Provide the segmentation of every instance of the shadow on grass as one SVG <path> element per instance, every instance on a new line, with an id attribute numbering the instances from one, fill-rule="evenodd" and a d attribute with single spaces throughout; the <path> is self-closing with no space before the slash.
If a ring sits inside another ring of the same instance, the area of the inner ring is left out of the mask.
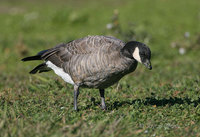
<path id="1" fill-rule="evenodd" d="M 168 99 L 158 99 L 151 97 L 153 98 L 147 98 L 143 100 L 142 99 L 138 99 L 131 101 L 116 101 L 111 105 L 107 107 L 110 107 L 112 109 L 117 109 L 125 105 L 133 105 L 137 103 L 137 104 L 152 105 L 161 106 L 165 106 L 167 105 L 172 106 L 176 104 L 186 104 L 191 105 L 189 104 L 194 104 L 194 108 L 195 107 L 199 104 L 200 104 L 200 98 L 198 98 L 198 100 L 191 101 L 189 98 L 176 98 L 178 97 L 172 98 L 171 97 Z"/>
<path id="2" fill-rule="evenodd" d="M 163 107 L 167 105 L 170 106 L 172 106 L 176 104 L 182 105 L 180 104 L 189 104 L 187 105 L 193 104 L 195 108 L 199 103 L 200 105 L 200 98 L 196 99 L 198 100 L 191 101 L 191 99 L 187 98 L 181 98 L 173 97 L 175 98 L 170 97 L 169 99 L 157 99 L 153 97 L 149 98 L 150 97 L 143 99 L 138 99 L 130 101 L 131 100 L 127 101 L 115 101 L 114 103 L 110 103 L 106 102 L 107 108 L 109 110 L 117 109 L 121 107 L 129 105 L 129 106 L 138 104 L 141 105 L 145 105 L 147 106 L 152 105 L 156 105 L 157 107 L 159 106 L 163 106 Z M 101 105 L 100 101 L 96 101 L 96 99 L 92 97 L 91 100 L 91 104 L 86 106 L 86 107 L 82 109 L 88 109 L 93 107 L 91 106 L 97 106 L 101 107 Z"/>

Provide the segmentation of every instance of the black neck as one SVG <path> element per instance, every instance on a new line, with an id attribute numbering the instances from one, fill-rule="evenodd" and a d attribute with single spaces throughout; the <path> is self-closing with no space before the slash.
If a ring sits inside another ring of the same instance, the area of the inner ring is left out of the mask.
<path id="1" fill-rule="evenodd" d="M 125 45 L 121 50 L 122 55 L 123 55 L 129 58 L 133 59 L 133 53 L 135 49 L 137 46 L 138 42 L 132 41 L 125 44 Z"/>

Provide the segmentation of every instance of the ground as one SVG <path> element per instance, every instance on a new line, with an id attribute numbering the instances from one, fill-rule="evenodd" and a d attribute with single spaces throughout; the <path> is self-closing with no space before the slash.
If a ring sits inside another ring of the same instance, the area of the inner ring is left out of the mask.
<path id="1" fill-rule="evenodd" d="M 0 64 L 0 136 L 186 136 L 200 136 L 200 61 L 199 57 L 200 45 L 200 5 L 199 0 L 156 0 L 152 1 L 146 0 L 128 0 L 124 1 L 116 0 L 108 0 L 94 1 L 90 0 L 66 1 L 62 0 L 58 1 L 45 1 L 2 0 L 0 3 Z M 110 88 L 106 89 L 105 98 L 108 110 L 103 112 L 100 108 L 100 97 L 97 89 L 80 89 L 80 93 L 78 104 L 80 110 L 77 112 L 73 111 L 73 87 L 65 83 L 52 72 L 33 75 L 27 73 L 40 62 L 21 62 L 20 59 L 30 55 L 34 55 L 41 50 L 50 48 L 60 43 L 83 37 L 88 35 L 112 35 L 125 41 L 136 40 L 146 43 L 151 48 L 152 54 L 152 62 L 153 70 L 150 71 L 140 64 L 135 72 L 126 76 Z"/>

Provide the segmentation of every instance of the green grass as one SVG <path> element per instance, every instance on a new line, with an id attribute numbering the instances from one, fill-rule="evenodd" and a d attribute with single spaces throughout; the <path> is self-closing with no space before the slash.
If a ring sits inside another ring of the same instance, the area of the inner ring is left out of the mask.
<path id="1" fill-rule="evenodd" d="M 123 1 L 117 0 L 87 1 L 66 1 L 60 0 L 59 2 L 49 1 L 0 1 L 0 96 L 0 136 L 112 136 L 200 136 L 200 61 L 199 57 L 200 45 L 200 17 L 199 0 L 156 0 L 152 1 L 146 0 L 131 0 Z M 112 35 L 124 40 L 135 38 L 140 41 L 148 44 L 152 52 L 152 62 L 153 70 L 149 71 L 144 66 L 139 65 L 135 72 L 123 78 L 116 84 L 106 90 L 106 103 L 108 110 L 103 112 L 100 108 L 100 99 L 98 90 L 92 89 L 81 89 L 78 104 L 80 111 L 76 112 L 73 111 L 73 87 L 65 83 L 52 72 L 33 75 L 29 75 L 29 71 L 40 62 L 28 62 L 24 63 L 19 60 L 23 57 L 36 54 L 38 51 L 52 47 L 59 43 L 65 42 L 88 35 Z M 116 28 L 111 30 L 106 29 L 107 23 L 117 23 Z M 187 51 L 182 56 L 179 52 L 179 48 L 183 48 Z M 184 37 L 185 32 L 189 32 L 191 37 Z M 119 15 L 112 15 L 117 8 Z M 119 18 L 114 21 L 112 19 L 114 16 Z M 172 48 L 173 44 L 177 47 Z M 119 34 L 116 30 L 120 30 Z"/>

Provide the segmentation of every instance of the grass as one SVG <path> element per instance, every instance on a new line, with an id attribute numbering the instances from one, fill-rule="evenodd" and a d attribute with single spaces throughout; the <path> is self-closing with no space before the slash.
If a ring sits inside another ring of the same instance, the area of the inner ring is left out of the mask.
<path id="1" fill-rule="evenodd" d="M 158 0 L 150 1 L 146 0 L 108 1 L 104 0 L 100 1 L 61 1 L 57 2 L 51 1 L 22 1 L 0 1 L 0 67 L 0 136 L 200 136 L 200 62 L 199 58 L 200 42 L 200 13 L 198 0 L 186 1 L 188 0 Z M 106 103 L 108 110 L 103 112 L 100 108 L 100 99 L 98 90 L 92 89 L 81 89 L 78 103 L 80 111 L 76 112 L 73 111 L 73 87 L 65 83 L 52 72 L 34 75 L 27 74 L 38 62 L 23 63 L 19 60 L 26 56 L 36 54 L 38 51 L 52 47 L 58 43 L 65 42 L 82 37 L 87 35 L 112 35 L 124 40 L 135 39 L 148 44 L 152 51 L 152 59 L 153 71 L 148 71 L 144 66 L 139 65 L 135 72 L 125 77 L 116 84 L 106 90 Z M 110 30 L 105 28 L 108 23 L 115 27 Z M 180 54 L 179 49 L 184 49 L 186 53 Z"/>

